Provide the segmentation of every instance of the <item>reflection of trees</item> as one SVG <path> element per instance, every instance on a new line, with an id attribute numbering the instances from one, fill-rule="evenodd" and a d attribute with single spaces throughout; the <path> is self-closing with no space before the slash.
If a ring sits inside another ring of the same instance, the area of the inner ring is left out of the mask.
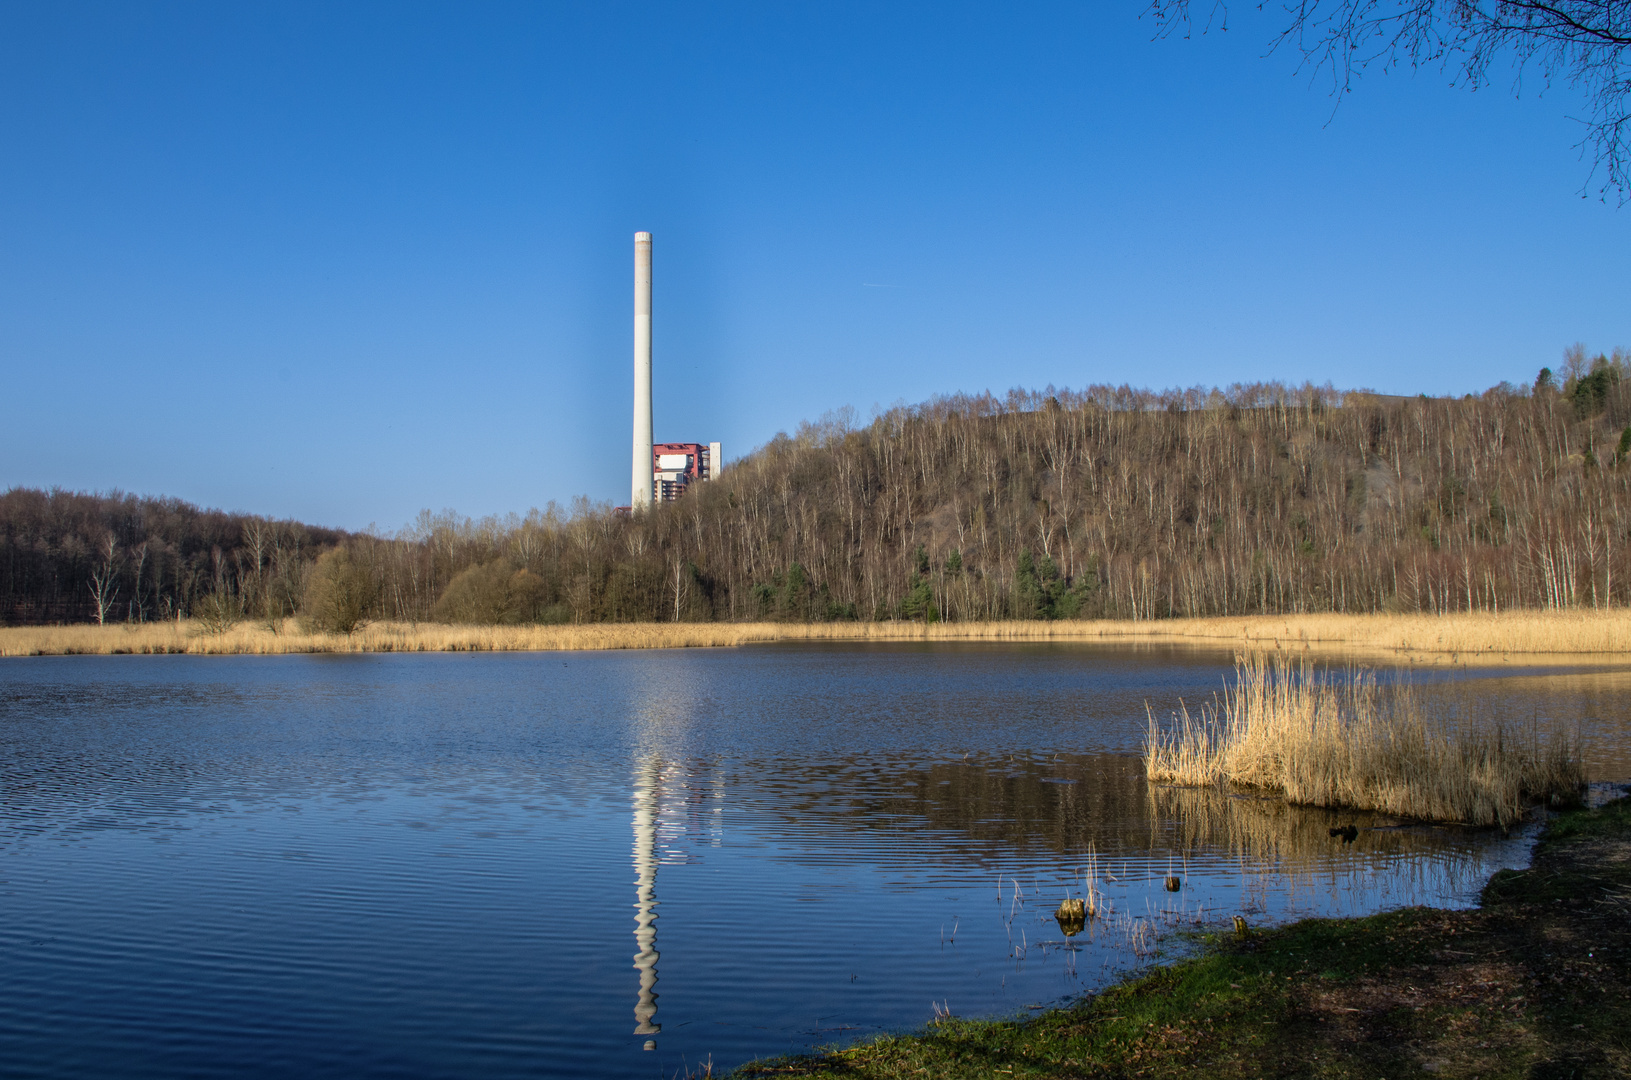
<path id="1" fill-rule="evenodd" d="M 881 812 L 920 817 L 928 828 L 953 832 L 982 845 L 994 845 L 993 856 L 1036 849 L 1075 853 L 1085 851 L 1090 841 L 1102 849 L 1112 845 L 1143 846 L 1144 839 L 1138 828 L 1147 818 L 1147 800 L 1140 761 L 1127 757 L 1104 755 L 1064 762 L 1029 765 L 937 764 L 902 780 L 916 787 L 903 786 L 898 793 L 880 800 Z"/>
<path id="2" fill-rule="evenodd" d="M 887 863 L 989 864 L 1034 850 L 1080 855 L 1092 842 L 1100 849 L 1145 847 L 1148 842 L 1148 805 L 1140 760 L 1128 756 L 1096 755 L 1042 762 L 950 762 L 889 768 L 871 760 L 812 764 L 808 773 L 794 773 L 787 762 L 756 762 L 752 773 L 731 781 L 735 803 L 764 800 L 760 829 L 785 837 L 816 858 L 824 848 L 876 847 L 869 856 Z"/>

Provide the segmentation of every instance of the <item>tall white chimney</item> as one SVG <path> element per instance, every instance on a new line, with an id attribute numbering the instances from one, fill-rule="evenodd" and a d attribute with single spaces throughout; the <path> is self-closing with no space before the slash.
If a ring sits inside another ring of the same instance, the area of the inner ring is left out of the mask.
<path id="1" fill-rule="evenodd" d="M 634 343 L 634 396 L 631 505 L 635 510 L 653 503 L 652 350 L 652 313 L 651 296 L 652 274 L 652 235 L 648 232 L 636 232 L 635 237 Z"/>

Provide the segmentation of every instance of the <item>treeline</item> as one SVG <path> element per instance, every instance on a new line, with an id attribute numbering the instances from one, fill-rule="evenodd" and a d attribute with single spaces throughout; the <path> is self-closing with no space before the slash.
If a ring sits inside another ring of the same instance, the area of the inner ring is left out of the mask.
<path id="1" fill-rule="evenodd" d="M 0 531 L 10 564 L 22 544 L 27 573 L 7 572 L 6 610 L 12 622 L 94 618 L 99 577 L 111 574 L 127 605 L 103 617 L 146 618 L 199 610 L 275 618 L 296 612 L 335 630 L 366 620 L 501 622 L 1158 617 L 1316 611 L 1440 611 L 1606 606 L 1631 601 L 1626 529 L 1631 474 L 1631 355 L 1589 357 L 1576 348 L 1558 373 L 1456 399 L 1405 398 L 1274 384 L 1153 392 L 1111 387 L 942 398 L 857 423 L 849 410 L 780 436 L 675 503 L 628 515 L 588 502 L 485 521 L 427 513 L 397 535 L 354 535 L 205 512 L 167 502 L 14 491 L 0 499 Z M 142 506 L 194 523 L 190 541 L 165 537 L 164 573 L 140 555 Z M 13 506 L 50 521 L 59 502 L 87 508 L 69 543 L 17 528 Z"/>
<path id="2" fill-rule="evenodd" d="M 16 488 L 0 494 L 0 622 L 11 624 L 148 621 L 185 615 L 211 596 L 227 596 L 246 610 L 294 613 L 303 599 L 306 570 L 320 551 L 346 542 L 344 531 L 199 508 L 175 498 L 142 498 L 119 492 L 104 495 Z"/>

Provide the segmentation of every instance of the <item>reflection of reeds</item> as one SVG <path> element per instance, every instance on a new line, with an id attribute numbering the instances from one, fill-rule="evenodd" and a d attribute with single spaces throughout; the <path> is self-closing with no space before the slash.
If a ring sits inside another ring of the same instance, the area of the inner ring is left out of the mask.
<path id="1" fill-rule="evenodd" d="M 1416 819 L 1506 825 L 1521 818 L 1535 799 L 1560 801 L 1575 798 L 1585 781 L 1578 743 L 1565 735 L 1521 738 L 1499 726 L 1431 725 L 1409 686 L 1379 687 L 1373 673 L 1359 671 L 1340 681 L 1319 678 L 1308 663 L 1254 654 L 1237 659 L 1236 680 L 1216 709 L 1206 708 L 1198 720 L 1185 710 L 1171 730 L 1163 732 L 1152 715 L 1144 760 L 1150 780 L 1192 786 L 1230 784 L 1279 794 L 1295 804 L 1377 810 Z"/>
<path id="2" fill-rule="evenodd" d="M 1161 842 L 1173 842 L 1182 851 L 1225 851 L 1249 865 L 1283 871 L 1308 870 L 1327 863 L 1336 846 L 1328 832 L 1337 815 L 1331 810 L 1294 806 L 1281 799 L 1243 797 L 1212 787 L 1151 786 L 1150 795 L 1155 827 L 1170 821 L 1178 833 Z M 1361 840 L 1354 849 L 1385 856 L 1428 855 L 1444 851 L 1446 838 L 1435 830 L 1392 828 L 1395 819 L 1366 814 L 1343 813 L 1341 820 L 1362 824 Z"/>
<path id="3" fill-rule="evenodd" d="M 1108 903 L 1098 885 L 1099 876 L 1098 859 L 1095 844 L 1090 840 L 1088 854 L 1088 869 L 1084 881 L 1086 910 L 1089 917 L 1100 916 L 1108 912 Z"/>
<path id="4" fill-rule="evenodd" d="M 1444 828 L 1401 825 L 1397 818 L 1372 812 L 1296 806 L 1281 799 L 1234 794 L 1216 787 L 1194 788 L 1150 786 L 1151 848 L 1168 847 L 1188 853 L 1206 853 L 1208 868 L 1196 871 L 1195 882 L 1185 881 L 1182 896 L 1204 897 L 1219 883 L 1216 856 L 1223 855 L 1238 866 L 1240 894 L 1223 907 L 1246 916 L 1268 914 L 1272 922 L 1295 913 L 1321 913 L 1321 893 L 1342 913 L 1362 913 L 1400 904 L 1456 902 L 1477 892 L 1496 865 L 1488 859 L 1501 848 L 1466 844 L 1472 838 Z M 1204 899 L 1193 910 L 1176 895 L 1160 894 L 1167 902 L 1153 912 L 1162 925 L 1215 925 L 1216 914 Z M 1358 824 L 1359 840 L 1346 847 L 1328 834 L 1335 821 Z"/>

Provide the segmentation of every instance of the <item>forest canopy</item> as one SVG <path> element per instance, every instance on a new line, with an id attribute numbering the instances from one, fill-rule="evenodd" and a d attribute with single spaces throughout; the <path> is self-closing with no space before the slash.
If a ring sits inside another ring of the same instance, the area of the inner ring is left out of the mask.
<path id="1" fill-rule="evenodd" d="M 862 425 L 848 409 L 782 434 L 677 501 L 629 515 L 587 500 L 481 521 L 429 510 L 396 534 L 358 533 L 198 508 L 176 500 L 15 488 L 0 495 L 0 619 L 9 624 L 199 618 L 210 624 L 300 616 L 318 628 L 344 633 L 367 621 L 513 623 L 744 620 L 956 620 L 1182 616 L 1325 611 L 1440 611 L 1607 606 L 1631 601 L 1626 524 L 1631 501 L 1631 357 L 1621 351 L 1593 358 L 1577 347 L 1529 386 L 1504 385 L 1458 398 L 1409 398 L 1275 383 L 1156 392 L 1117 387 L 951 396 L 885 411 Z"/>

